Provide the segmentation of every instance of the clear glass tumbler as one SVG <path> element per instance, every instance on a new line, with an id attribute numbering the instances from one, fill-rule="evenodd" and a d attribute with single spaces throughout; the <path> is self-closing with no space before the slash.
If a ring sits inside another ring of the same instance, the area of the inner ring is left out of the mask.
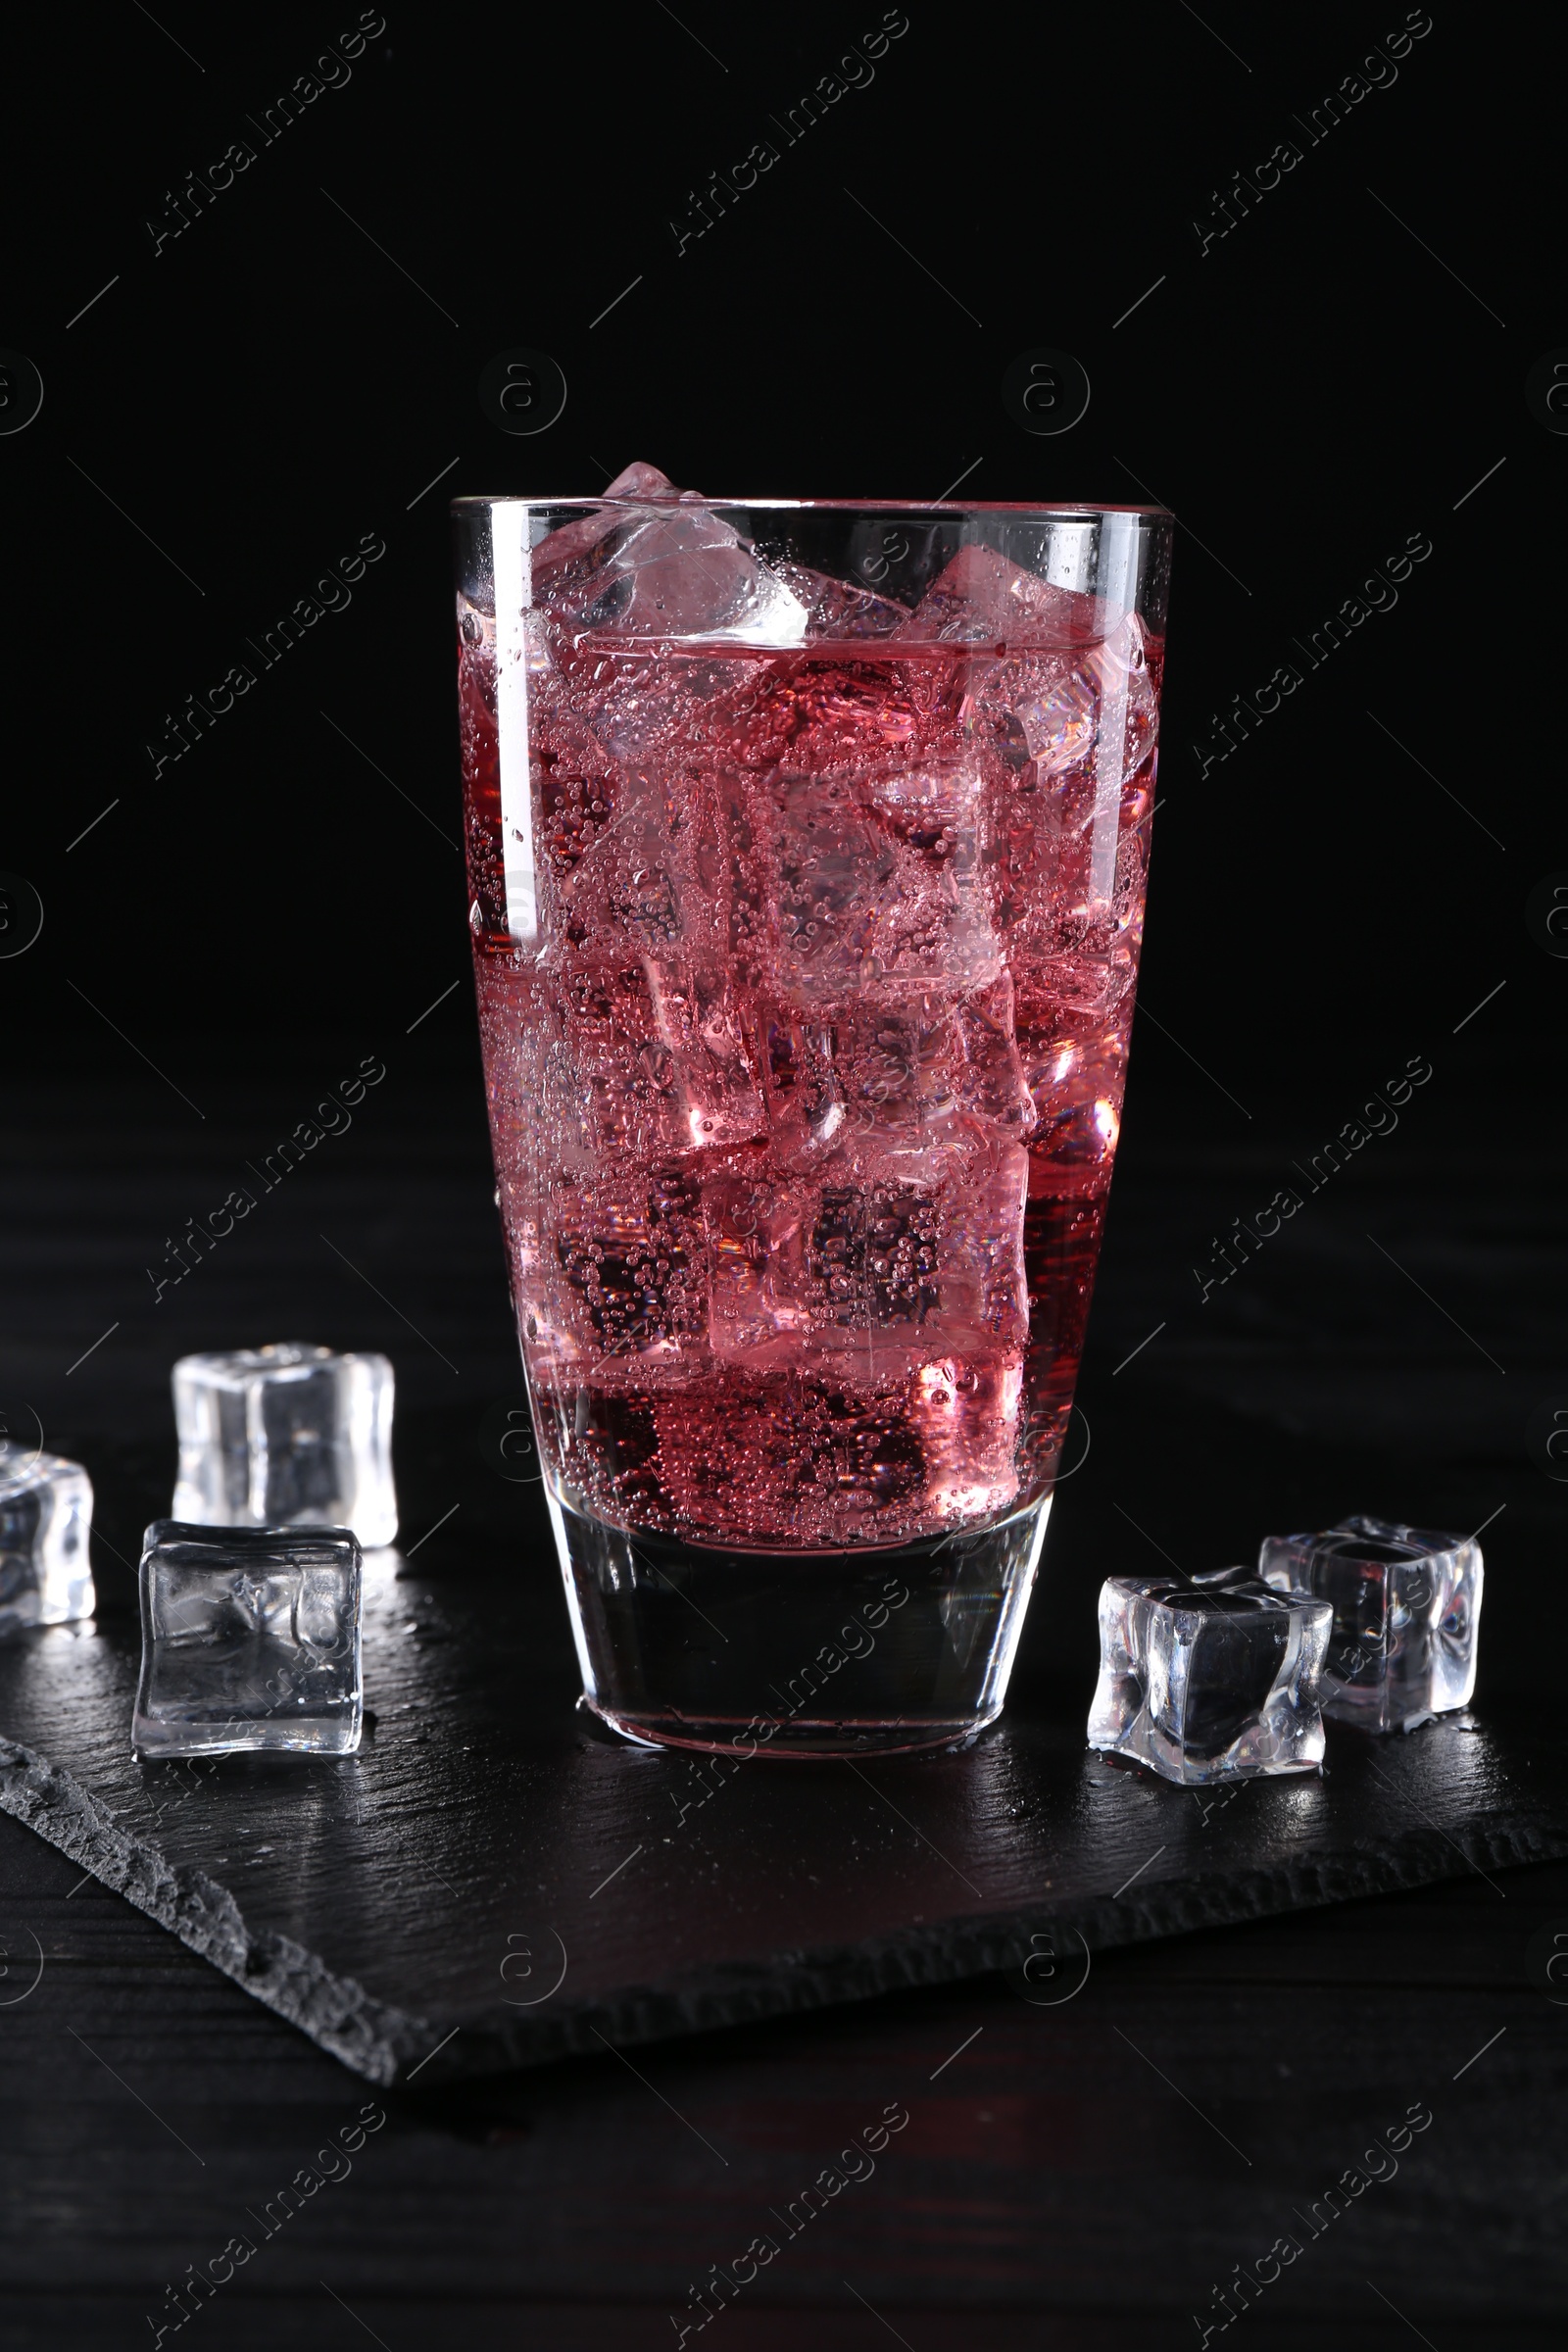
<path id="1" fill-rule="evenodd" d="M 456 501 L 461 725 L 477 987 L 496 1166 L 532 1409 L 588 1705 L 633 1740 L 748 1753 L 854 1754 L 962 1743 L 1000 1713 L 1030 1592 L 1073 1395 L 1118 1128 L 1153 796 L 1171 518 L 1159 510 L 707 501 L 635 467 L 599 500 Z"/>

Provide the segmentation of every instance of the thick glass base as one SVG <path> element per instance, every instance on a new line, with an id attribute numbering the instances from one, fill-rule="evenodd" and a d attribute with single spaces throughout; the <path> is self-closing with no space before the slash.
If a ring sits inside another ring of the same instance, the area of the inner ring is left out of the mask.
<path id="1" fill-rule="evenodd" d="M 1043 1541 L 1049 1496 L 997 1524 L 893 1547 L 789 1552 L 701 1546 L 663 1536 L 628 1533 L 587 1518 L 551 1496 L 551 1507 L 588 1705 L 615 1730 L 640 1742 L 741 1753 L 828 1758 L 955 1746 L 972 1740 L 1002 1709 Z"/>

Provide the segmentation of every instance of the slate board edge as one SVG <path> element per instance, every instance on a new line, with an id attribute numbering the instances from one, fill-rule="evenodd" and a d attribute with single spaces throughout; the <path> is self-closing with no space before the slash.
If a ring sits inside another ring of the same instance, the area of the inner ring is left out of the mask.
<path id="1" fill-rule="evenodd" d="M 795 2014 L 998 1971 L 1030 1935 L 1050 1928 L 1094 1951 L 1405 1889 L 1477 1871 L 1568 1857 L 1568 1820 L 1508 1810 L 1478 1816 L 1455 1834 L 1417 1828 L 1374 1850 L 1343 1850 L 1238 1873 L 1152 1884 L 1128 1901 L 1105 1897 L 1069 1907 L 1040 1906 L 904 1929 L 858 1943 L 710 1967 L 669 1984 L 629 1986 L 613 1999 L 562 2005 L 550 2015 L 526 2020 L 491 2011 L 431 2021 L 382 2002 L 354 1979 L 334 1975 L 317 1955 L 276 1933 L 252 1934 L 232 1892 L 191 1865 L 172 1866 L 153 1841 L 132 1836 L 71 1775 L 21 1743 L 0 1738 L 0 1806 L 141 1910 L 356 2073 L 383 2087 L 440 2083 Z"/>
<path id="2" fill-rule="evenodd" d="M 1000 1971 L 1033 1933 L 1045 1929 L 1080 1936 L 1092 1952 L 1291 1912 L 1394 1893 L 1463 1875 L 1467 1868 L 1503 1868 L 1568 1857 L 1568 1821 L 1506 1812 L 1478 1816 L 1457 1838 L 1438 1830 L 1417 1829 L 1374 1851 L 1342 1851 L 1260 1870 L 1157 1885 L 1136 1902 L 1104 1897 L 1075 1906 L 1042 1905 L 976 1918 L 952 1919 L 824 1950 L 777 1953 L 760 1962 L 721 1964 L 664 1985 L 629 1986 L 613 2000 L 560 2007 L 552 2017 L 518 2023 L 488 2012 L 460 2019 L 462 2030 L 422 2076 L 420 2087 L 704 2032 L 710 2032 Z"/>
<path id="3" fill-rule="evenodd" d="M 0 1737 L 0 1806 L 146 1914 L 357 2073 L 385 2087 L 396 2080 L 400 2068 L 440 2037 L 424 2022 L 378 2000 L 354 1980 L 333 1975 L 318 1957 L 282 1935 L 251 1933 L 231 1892 L 192 1865 L 172 1866 L 153 1841 L 127 1834 L 102 1804 L 74 1777 L 24 1744 Z"/>

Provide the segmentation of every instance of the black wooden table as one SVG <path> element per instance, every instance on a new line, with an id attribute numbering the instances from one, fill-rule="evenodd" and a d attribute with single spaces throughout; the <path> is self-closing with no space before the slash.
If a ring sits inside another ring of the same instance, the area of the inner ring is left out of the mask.
<path id="1" fill-rule="evenodd" d="M 559 2347 L 691 2343 L 1103 2348 L 1200 2340 L 1239 2309 L 1278 2345 L 1429 2343 L 1439 2351 L 1559 2342 L 1565 2284 L 1560 2221 L 1568 2019 L 1546 1973 L 1556 1934 L 1568 1952 L 1568 1863 L 1483 1871 L 1455 1851 L 1451 1877 L 1412 1891 L 1097 1952 L 1087 1983 L 1055 2007 L 1030 2005 L 999 1975 L 466 2082 L 377 2090 L 14 1821 L 0 1818 L 0 2065 L 5 2081 L 4 2340 L 8 2347 L 155 2343 Z M 1190 1566 L 1243 1556 L 1259 1532 L 1371 1507 L 1485 1532 L 1489 1585 L 1478 1723 L 1505 1722 L 1546 1770 L 1559 1742 L 1544 1659 L 1560 1539 L 1560 1494 L 1529 1460 L 1520 1429 L 1552 1365 L 1549 1149 L 1514 1169 L 1516 1214 L 1539 1219 L 1532 1281 L 1498 1278 L 1509 1241 L 1478 1206 L 1478 1172 L 1448 1139 L 1411 1133 L 1354 1169 L 1253 1268 L 1201 1309 L 1191 1303 L 1189 1253 L 1267 1174 L 1261 1146 L 1217 1146 L 1172 1105 L 1133 1105 L 1082 1396 L 1090 1452 L 1062 1493 L 1019 1677 L 1033 1703 L 1081 1706 L 1094 1586 L 1165 1550 Z M 143 1098 L 39 1097 L 10 1179 L 7 1394 L 37 1403 L 50 1444 L 87 1458 L 99 1488 L 104 1616 L 127 1609 L 148 1444 L 168 1442 L 167 1366 L 188 1348 L 289 1335 L 390 1348 L 402 1382 L 398 1469 L 409 1544 L 453 1506 L 469 1545 L 517 1541 L 519 1499 L 485 1463 L 479 1425 L 517 1383 L 472 1081 L 424 1076 L 270 1201 L 271 1218 L 153 1308 L 137 1292 L 145 1250 L 182 1202 L 199 1209 L 285 1107 L 254 1089 L 174 1144 Z M 1421 1281 L 1379 1272 L 1370 1231 Z M 1483 1356 L 1425 1302 L 1428 1291 L 1483 1345 Z"/>

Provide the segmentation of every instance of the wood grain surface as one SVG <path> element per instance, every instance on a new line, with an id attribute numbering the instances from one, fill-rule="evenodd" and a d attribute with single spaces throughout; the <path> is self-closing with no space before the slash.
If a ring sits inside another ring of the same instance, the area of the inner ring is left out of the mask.
<path id="1" fill-rule="evenodd" d="M 801 2344 L 862 2352 L 899 2338 L 915 2352 L 1058 2347 L 1087 2352 L 1200 2341 L 1191 2315 L 1212 2314 L 1211 2291 L 1291 2232 L 1303 2252 L 1247 2315 L 1248 2333 L 1298 2352 L 1331 2336 L 1356 2352 L 1426 2338 L 1443 2352 L 1557 2344 L 1567 2281 L 1559 2211 L 1568 2145 L 1568 2010 L 1547 2000 L 1526 1964 L 1531 1939 L 1568 1929 L 1568 1866 L 1559 1863 L 1179 1938 L 1101 1956 L 1081 1996 L 1058 2010 L 1032 2009 L 995 1978 L 432 2092 L 375 2092 L 17 1824 L 0 1820 L 6 1968 L 0 1995 L 33 1977 L 32 1934 L 46 1956 L 36 1988 L 0 2015 L 6 2172 L 4 2336 L 9 2352 L 151 2343 L 168 2289 L 242 2235 L 257 2253 L 180 2333 L 180 2342 L 342 2352 L 370 2333 L 392 2352 L 671 2346 L 704 2278 L 768 2231 L 780 2254 L 693 2342 L 763 2352 Z M 789 2239 L 778 2218 L 892 2104 L 910 2118 L 874 2164 Z M 1434 2118 L 1387 2177 L 1310 2236 L 1310 2209 L 1414 2105 Z M 281 2225 L 276 2193 L 303 2172 L 320 2180 L 368 2106 L 388 2121 Z"/>

